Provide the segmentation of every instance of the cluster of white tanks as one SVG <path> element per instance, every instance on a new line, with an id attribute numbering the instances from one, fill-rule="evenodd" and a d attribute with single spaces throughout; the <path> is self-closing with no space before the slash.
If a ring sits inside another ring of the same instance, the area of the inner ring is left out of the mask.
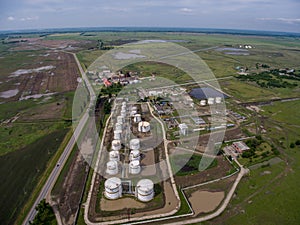
<path id="1" fill-rule="evenodd" d="M 154 196 L 154 186 L 153 182 L 149 179 L 143 179 L 138 182 L 135 190 L 135 194 L 138 199 L 139 200 L 143 202 L 147 202 L 152 200 Z"/>
<path id="2" fill-rule="evenodd" d="M 106 173 L 111 176 L 118 174 L 118 164 L 120 160 L 120 151 L 122 147 L 121 142 L 123 127 L 125 121 L 126 115 L 126 102 L 123 101 L 120 114 L 117 118 L 116 123 L 114 127 L 114 139 L 111 144 L 111 150 L 109 153 L 109 160 L 106 165 Z M 140 152 L 141 144 L 139 139 L 135 138 L 136 139 L 131 139 L 129 144 L 130 152 L 129 157 L 130 161 L 129 166 L 129 174 L 139 174 L 141 171 L 141 167 L 140 162 L 141 156 Z M 135 195 L 137 199 L 143 202 L 147 202 L 152 200 L 154 196 L 154 185 L 152 181 L 148 179 L 141 179 L 137 184 L 135 190 Z M 111 199 L 117 199 L 122 197 L 122 180 L 116 177 L 110 177 L 105 182 L 105 193 L 106 198 Z M 134 123 L 138 123 L 138 131 L 145 133 L 150 131 L 150 123 L 142 120 L 141 115 L 137 113 L 137 107 L 133 106 L 131 109 L 130 115 L 133 116 Z"/>
<path id="3" fill-rule="evenodd" d="M 141 172 L 140 159 L 140 150 L 139 152 L 140 146 L 140 140 L 138 139 L 133 139 L 131 140 L 130 141 L 130 146 L 129 146 L 131 150 L 130 153 L 129 157 L 130 161 L 129 166 L 129 173 L 132 174 L 139 174 Z"/>
<path id="4" fill-rule="evenodd" d="M 206 100 L 201 100 L 200 103 L 201 106 L 204 106 L 208 104 L 208 105 L 219 104 L 222 102 L 222 97 L 214 97 L 216 98 L 211 97 Z"/>

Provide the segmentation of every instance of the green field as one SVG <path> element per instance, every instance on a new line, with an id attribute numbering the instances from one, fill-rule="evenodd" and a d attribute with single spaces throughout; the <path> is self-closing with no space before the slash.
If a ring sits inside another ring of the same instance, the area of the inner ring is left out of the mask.
<path id="1" fill-rule="evenodd" d="M 0 205 L 1 224 L 12 224 L 19 214 L 21 209 L 29 198 L 36 185 L 47 166 L 47 164 L 61 144 L 68 130 L 66 129 L 61 129 L 61 130 L 53 132 L 40 138 L 36 141 L 19 150 L 0 156 L 0 174 L 4 176 L 0 188 L 0 194 L 1 198 Z"/>
<path id="2" fill-rule="evenodd" d="M 300 220 L 299 210 L 300 205 L 299 201 L 300 197 L 299 189 L 300 169 L 299 163 L 300 159 L 300 145 L 290 149 L 290 143 L 300 139 L 299 119 L 300 101 L 280 102 L 276 102 L 271 105 L 262 107 L 263 111 L 262 113 L 267 119 L 265 123 L 267 127 L 267 133 L 263 136 L 273 142 L 282 152 L 281 156 L 289 163 L 285 162 L 253 170 L 251 170 L 250 176 L 242 180 L 237 189 L 237 197 L 232 202 L 229 211 L 232 212 L 234 207 L 240 206 L 244 213 L 233 212 L 234 216 L 226 220 L 225 224 L 298 224 Z"/>

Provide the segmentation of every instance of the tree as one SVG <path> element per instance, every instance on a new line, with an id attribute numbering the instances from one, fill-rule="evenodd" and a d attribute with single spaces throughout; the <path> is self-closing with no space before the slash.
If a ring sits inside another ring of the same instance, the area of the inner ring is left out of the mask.
<path id="1" fill-rule="evenodd" d="M 300 140 L 298 140 L 294 143 L 298 146 L 300 145 Z"/>
<path id="2" fill-rule="evenodd" d="M 35 225 L 41 225 L 41 224 L 45 225 L 49 225 L 56 224 L 56 221 L 54 213 L 52 207 L 47 203 L 46 202 L 44 198 L 38 205 L 36 208 L 37 212 L 38 212 L 34 219 L 30 224 Z"/>
<path id="3" fill-rule="evenodd" d="M 291 143 L 290 146 L 290 148 L 295 148 L 295 143 Z"/>

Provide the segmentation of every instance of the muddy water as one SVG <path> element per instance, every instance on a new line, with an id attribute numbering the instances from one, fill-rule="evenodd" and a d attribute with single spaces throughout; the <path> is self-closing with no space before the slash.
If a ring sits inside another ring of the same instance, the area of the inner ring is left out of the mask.
<path id="1" fill-rule="evenodd" d="M 200 191 L 196 191 L 195 193 L 194 191 L 189 199 L 189 200 L 196 215 L 200 213 L 205 213 L 210 212 L 216 209 L 223 199 L 225 195 L 224 196 L 224 192 L 218 192 Z"/>

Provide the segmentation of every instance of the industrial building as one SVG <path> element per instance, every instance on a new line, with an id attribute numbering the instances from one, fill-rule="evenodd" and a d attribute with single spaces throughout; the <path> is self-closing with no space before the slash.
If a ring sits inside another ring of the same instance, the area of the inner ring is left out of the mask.
<path id="1" fill-rule="evenodd" d="M 239 141 L 237 142 L 233 142 L 232 146 L 237 153 L 242 153 L 244 151 L 250 150 L 250 149 L 243 141 Z"/>

